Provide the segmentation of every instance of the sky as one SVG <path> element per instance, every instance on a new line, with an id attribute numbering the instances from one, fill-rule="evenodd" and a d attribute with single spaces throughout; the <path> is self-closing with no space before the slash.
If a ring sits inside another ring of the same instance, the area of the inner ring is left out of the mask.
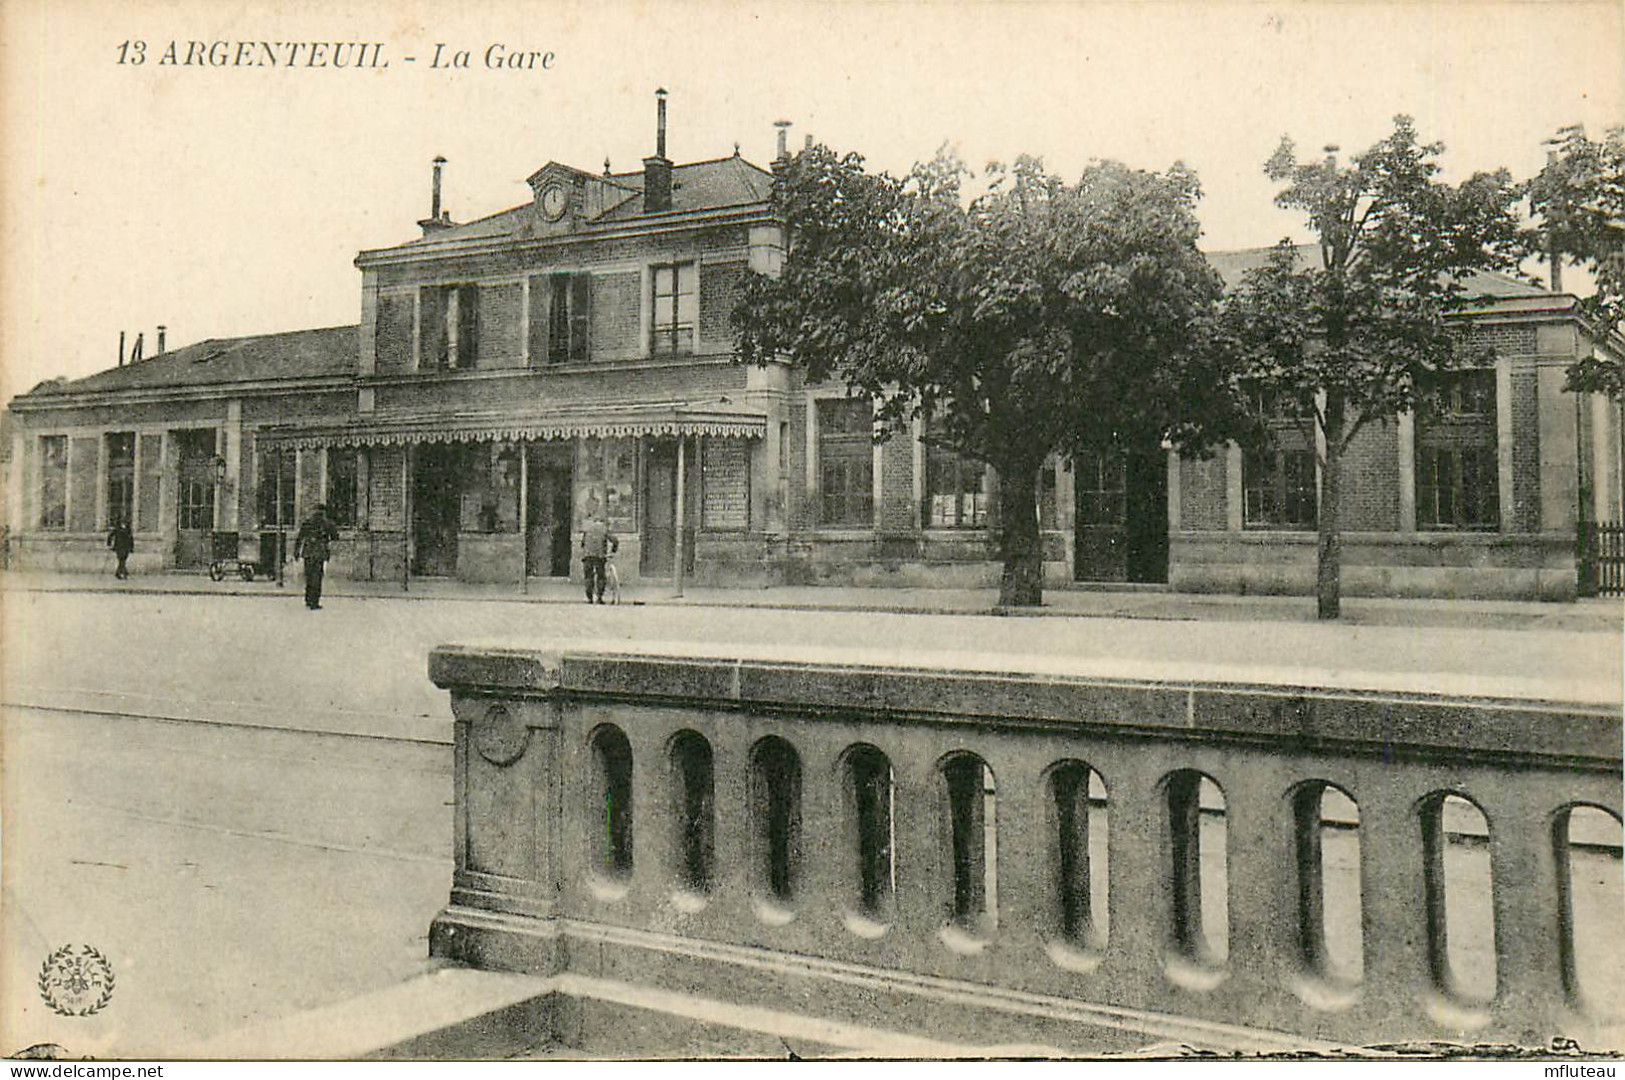
<path id="1" fill-rule="evenodd" d="M 1625 121 L 1625 6 L 1616 2 L 1268 3 L 687 2 L 272 2 L 268 0 L 0 0 L 0 396 L 8 400 L 46 377 L 81 377 L 116 364 L 119 331 L 144 332 L 149 356 L 163 322 L 171 349 L 204 339 L 353 323 L 360 315 L 359 251 L 412 239 L 429 206 L 431 158 L 446 156 L 445 207 L 460 221 L 528 201 L 524 178 L 551 159 L 593 170 L 635 168 L 654 148 L 655 88 L 670 91 L 669 156 L 683 162 L 740 153 L 765 166 L 774 154 L 774 120 L 790 119 L 793 146 L 807 135 L 897 173 L 948 144 L 973 166 L 1033 153 L 1067 177 L 1099 157 L 1157 169 L 1182 159 L 1202 178 L 1203 248 L 1215 250 L 1306 238 L 1297 216 L 1277 208 L 1261 166 L 1284 134 L 1312 153 L 1331 143 L 1353 153 L 1383 137 L 1396 113 L 1415 115 L 1424 137 L 1445 142 L 1448 180 L 1504 165 L 1522 178 L 1540 169 L 1546 140 L 1563 124 L 1583 123 L 1594 134 Z M 346 68 L 279 67 L 184 64 L 192 40 L 231 60 L 236 42 L 376 42 L 387 67 Z M 544 71 L 486 67 L 492 45 L 502 54 L 554 54 Z M 431 68 L 437 43 L 448 60 L 466 49 L 469 68 Z M 180 64 L 160 64 L 172 41 Z"/>

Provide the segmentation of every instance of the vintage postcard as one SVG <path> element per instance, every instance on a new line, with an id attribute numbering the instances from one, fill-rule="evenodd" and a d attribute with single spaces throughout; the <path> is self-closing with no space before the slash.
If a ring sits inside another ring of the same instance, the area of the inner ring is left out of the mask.
<path id="1" fill-rule="evenodd" d="M 1625 1047 L 1621 768 L 1625 306 L 1625 12 L 1616 2 L 556 2 L 0 0 L 0 810 L 0 1055 L 69 1061 L 1086 1057 L 1096 1059 L 1541 1057 L 1552 1072 Z"/>

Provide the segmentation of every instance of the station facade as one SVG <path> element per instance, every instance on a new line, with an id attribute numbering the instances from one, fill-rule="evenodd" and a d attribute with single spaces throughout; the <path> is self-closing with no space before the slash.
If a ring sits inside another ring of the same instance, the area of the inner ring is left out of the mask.
<path id="1" fill-rule="evenodd" d="M 16 568 L 104 570 L 106 530 L 123 520 L 135 531 L 134 571 L 204 568 L 217 534 L 237 533 L 239 558 L 270 570 L 278 544 L 320 501 L 341 529 L 329 573 L 381 580 L 439 577 L 509 583 L 580 576 L 578 537 L 587 517 L 602 513 L 621 542 L 616 564 L 624 581 L 688 575 L 699 583 L 978 586 L 997 582 L 998 476 L 936 444 L 926 420 L 876 439 L 872 409 L 837 385 L 808 386 L 790 366 L 738 364 L 730 316 L 748 273 L 773 273 L 784 259 L 784 234 L 770 207 L 773 173 L 734 155 L 682 165 L 667 160 L 663 98 L 654 153 L 634 172 L 589 171 L 551 162 L 529 177 L 530 201 L 478 220 L 454 223 L 441 211 L 438 161 L 430 212 L 411 241 L 362 253 L 358 325 L 204 342 L 138 359 L 78 381 L 45 383 L 10 403 L 6 554 Z M 1465 318 L 1498 349 L 1494 368 L 1464 379 L 1448 417 L 1370 427 L 1347 459 L 1349 593 L 1572 597 L 1577 529 L 1585 520 L 1619 520 L 1620 420 L 1617 403 L 1562 391 L 1563 369 L 1590 345 L 1572 298 L 1492 277 Z M 1129 454 L 1048 463 L 1040 479 L 1038 506 L 1048 581 L 1156 582 L 1193 590 L 1304 592 L 1313 587 L 1314 456 L 1287 435 L 1274 452 L 1183 460 L 1154 444 Z M 1232 278 L 1260 255 L 1240 253 L 1211 257 Z"/>

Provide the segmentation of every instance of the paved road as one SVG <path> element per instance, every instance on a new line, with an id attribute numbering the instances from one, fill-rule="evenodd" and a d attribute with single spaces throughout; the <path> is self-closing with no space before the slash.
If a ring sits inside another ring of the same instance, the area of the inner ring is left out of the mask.
<path id="1" fill-rule="evenodd" d="M 859 649 L 881 659 L 916 650 L 952 650 L 968 663 L 1006 656 L 1023 663 L 1050 662 L 1251 678 L 1558 697 L 1618 702 L 1623 673 L 1618 633 L 1295 624 L 962 616 L 662 607 L 622 608 L 334 597 L 317 613 L 289 598 L 12 592 L 0 594 L 0 681 L 6 701 L 82 706 L 90 699 L 70 695 L 107 695 L 114 711 L 171 715 L 164 708 L 220 719 L 258 714 L 303 726 L 337 718 L 399 734 L 409 718 L 430 719 L 435 731 L 448 714 L 445 698 L 425 680 L 427 651 L 443 642 L 605 639 L 622 642 L 667 640 Z"/>
<path id="2" fill-rule="evenodd" d="M 4 763 L 5 878 L 0 1033 L 6 1046 L 56 1041 L 77 1054 L 173 1055 L 211 1036 L 383 988 L 426 968 L 426 919 L 444 902 L 450 874 L 450 784 L 446 701 L 425 679 L 425 653 L 436 642 L 529 638 L 668 639 L 897 650 L 940 648 L 1018 661 L 1094 656 L 1277 669 L 1286 661 L 1374 678 L 1507 678 L 1547 676 L 1595 686 L 1619 674 L 1618 636 L 1594 634 L 957 617 L 663 608 L 636 609 L 336 598 L 319 614 L 296 603 L 234 597 L 28 593 L 3 596 L 0 750 Z M 46 1012 L 33 985 L 46 951 L 68 942 L 95 944 L 112 958 L 119 974 L 115 1001 L 94 1018 L 69 1020 Z M 1619 911 L 1618 858 L 1585 866 L 1596 886 L 1579 899 L 1604 913 Z M 1339 855 L 1332 868 L 1344 877 L 1353 864 Z"/>

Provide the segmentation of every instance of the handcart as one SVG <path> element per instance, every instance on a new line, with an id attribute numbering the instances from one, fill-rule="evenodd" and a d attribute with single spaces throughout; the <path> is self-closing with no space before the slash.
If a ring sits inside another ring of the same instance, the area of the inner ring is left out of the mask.
<path id="1" fill-rule="evenodd" d="M 253 581 L 258 568 L 256 562 L 240 560 L 239 532 L 214 531 L 212 535 L 212 549 L 208 575 L 212 581 L 219 582 L 230 573 L 237 573 L 243 581 Z"/>

